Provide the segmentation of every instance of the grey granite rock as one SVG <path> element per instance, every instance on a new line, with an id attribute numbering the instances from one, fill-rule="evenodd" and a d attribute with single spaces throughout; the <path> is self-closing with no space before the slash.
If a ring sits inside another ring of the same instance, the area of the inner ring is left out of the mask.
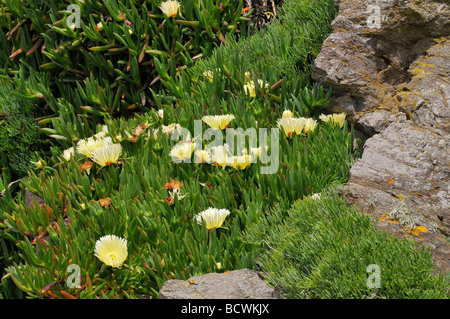
<path id="1" fill-rule="evenodd" d="M 210 273 L 199 276 L 195 276 L 185 281 L 181 280 L 169 280 L 164 283 L 159 293 L 160 299 L 271 299 L 278 298 L 275 290 L 269 287 L 259 275 L 258 272 L 247 269 L 241 269 L 225 273 Z"/>

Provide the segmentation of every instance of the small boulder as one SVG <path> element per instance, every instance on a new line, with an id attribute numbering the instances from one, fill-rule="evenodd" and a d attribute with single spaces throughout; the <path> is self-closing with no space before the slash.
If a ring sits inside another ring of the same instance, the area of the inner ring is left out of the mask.
<path id="1" fill-rule="evenodd" d="M 275 289 L 269 287 L 260 276 L 257 271 L 246 269 L 241 269 L 223 273 L 209 273 L 199 276 L 192 277 L 187 280 L 169 280 L 164 283 L 159 293 L 160 299 L 274 299 L 278 298 L 277 294 Z"/>

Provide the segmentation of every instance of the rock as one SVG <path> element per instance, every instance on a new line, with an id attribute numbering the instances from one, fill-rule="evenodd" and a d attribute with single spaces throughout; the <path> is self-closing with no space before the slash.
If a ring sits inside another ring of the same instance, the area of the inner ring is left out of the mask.
<path id="1" fill-rule="evenodd" d="M 40 197 L 36 195 L 31 192 L 26 188 L 25 189 L 25 202 L 26 206 L 33 206 L 35 201 L 38 205 L 40 204 L 44 204 L 44 200 Z"/>
<path id="2" fill-rule="evenodd" d="M 357 120 L 362 115 L 374 109 L 382 108 L 391 111 L 398 111 L 399 101 L 394 98 L 398 90 L 402 90 L 404 86 L 414 74 L 414 67 L 433 68 L 422 63 L 412 64 L 418 57 L 434 53 L 434 60 L 429 59 L 431 65 L 436 65 L 435 71 L 443 64 L 448 64 L 448 44 L 442 45 L 450 33 L 450 4 L 437 0 L 411 1 L 393 0 L 377 1 L 372 4 L 365 1 L 341 0 L 339 4 L 339 16 L 332 22 L 333 32 L 324 42 L 322 50 L 316 59 L 312 76 L 315 81 L 320 82 L 327 88 L 331 86 L 333 95 L 330 101 L 330 112 L 346 112 L 351 120 Z M 448 76 L 447 71 L 440 69 L 439 75 Z M 371 22 L 374 16 L 379 24 Z M 433 45 L 435 49 L 429 50 Z"/>
<path id="3" fill-rule="evenodd" d="M 433 255 L 440 272 L 450 271 L 450 244 L 446 240 L 450 235 L 450 201 L 449 190 L 450 172 L 448 168 L 448 150 L 450 146 L 450 139 L 439 132 L 423 129 L 408 121 L 402 123 L 393 123 L 381 133 L 374 136 L 366 141 L 362 157 L 354 165 L 350 171 L 347 200 L 351 203 L 357 205 L 377 219 L 390 212 L 397 207 L 402 206 L 416 219 L 416 226 L 423 226 L 427 229 L 427 233 L 421 233 L 416 237 L 421 246 L 433 247 Z M 399 237 L 411 236 L 407 229 L 399 224 L 393 224 L 388 221 L 378 221 L 379 226 L 390 233 Z"/>
<path id="4" fill-rule="evenodd" d="M 160 299 L 274 299 L 278 297 L 274 289 L 270 288 L 259 275 L 259 273 L 255 271 L 247 269 L 242 269 L 224 273 L 210 273 L 200 276 L 194 276 L 185 281 L 181 280 L 169 280 L 164 283 L 159 293 Z"/>
<path id="5" fill-rule="evenodd" d="M 379 227 L 398 237 L 414 236 L 421 246 L 433 247 L 433 255 L 440 272 L 450 272 L 450 199 L 449 195 L 450 175 L 448 155 L 450 143 L 450 58 L 450 5 L 448 1 L 432 0 L 387 0 L 370 3 L 354 0 L 336 0 L 340 13 L 333 23 L 333 32 L 326 40 L 320 53 L 316 59 L 312 78 L 326 87 L 332 87 L 329 112 L 344 112 L 366 142 L 361 157 L 351 169 L 347 190 L 348 201 L 359 206 L 378 221 Z M 387 213 L 405 211 L 404 218 L 397 224 L 378 219 Z M 415 225 L 425 227 L 427 231 L 413 234 L 407 231 Z"/>
<path id="6" fill-rule="evenodd" d="M 426 51 L 426 55 L 420 57 L 410 65 L 409 72 L 412 76 L 410 81 L 402 87 L 402 90 L 398 92 L 395 98 L 398 104 L 398 109 L 410 115 L 410 119 L 414 122 L 431 128 L 443 130 L 450 134 L 450 110 L 449 106 L 450 96 L 450 88 L 449 84 L 450 74 L 450 61 L 449 57 L 450 47 L 450 38 L 442 39 L 440 43 L 434 45 Z"/>

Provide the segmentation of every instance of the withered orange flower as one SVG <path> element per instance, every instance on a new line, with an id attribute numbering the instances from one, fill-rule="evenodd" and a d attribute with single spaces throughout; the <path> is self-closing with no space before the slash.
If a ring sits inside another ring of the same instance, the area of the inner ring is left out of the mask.
<path id="1" fill-rule="evenodd" d="M 387 183 L 390 184 L 391 184 L 395 181 L 394 180 L 393 178 L 389 178 L 388 180 L 387 178 Z"/>
<path id="2" fill-rule="evenodd" d="M 133 133 L 133 137 L 130 137 L 130 140 L 135 143 L 143 132 L 150 126 L 147 124 L 139 124 L 136 128 L 134 132 Z"/>
<path id="3" fill-rule="evenodd" d="M 92 169 L 93 163 L 94 162 L 88 161 L 84 163 L 80 165 L 80 166 L 82 170 L 83 171 L 87 171 L 88 173 L 89 174 L 91 167 Z"/>
<path id="4" fill-rule="evenodd" d="M 99 199 L 98 201 L 102 207 L 108 206 L 112 203 L 110 203 L 110 198 L 108 197 L 104 199 Z"/>
<path id="5" fill-rule="evenodd" d="M 174 203 L 174 197 L 172 196 L 170 196 L 165 199 L 166 201 L 169 205 L 173 205 Z"/>
<path id="6" fill-rule="evenodd" d="M 180 189 L 182 187 L 182 183 L 179 181 L 173 180 L 169 183 L 167 183 L 163 186 L 168 190 L 171 190 L 177 188 L 175 189 Z"/>

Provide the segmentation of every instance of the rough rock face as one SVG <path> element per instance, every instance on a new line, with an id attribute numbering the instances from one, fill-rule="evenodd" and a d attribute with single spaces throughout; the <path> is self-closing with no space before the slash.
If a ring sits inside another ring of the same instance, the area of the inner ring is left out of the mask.
<path id="1" fill-rule="evenodd" d="M 331 86 L 333 94 L 330 107 L 333 112 L 346 112 L 351 118 L 358 119 L 363 115 L 375 109 L 401 110 L 401 98 L 396 98 L 397 93 L 401 92 L 414 74 L 420 73 L 425 76 L 421 69 L 432 72 L 441 68 L 443 64 L 448 66 L 445 50 L 441 45 L 450 33 L 450 8 L 447 0 L 388 0 L 376 1 L 340 0 L 339 5 L 339 16 L 332 22 L 333 32 L 325 41 L 322 51 L 316 59 L 313 77 L 316 81 L 322 82 L 325 88 Z M 429 59 L 427 65 L 417 61 L 419 57 L 428 54 L 434 55 L 434 59 Z M 415 83 L 422 85 L 421 81 L 417 78 Z M 428 50 L 433 46 L 434 50 Z"/>
<path id="2" fill-rule="evenodd" d="M 350 203 L 356 204 L 377 219 L 390 213 L 391 217 L 401 212 L 402 217 L 395 224 L 386 220 L 378 222 L 378 226 L 399 237 L 416 236 L 421 245 L 431 247 L 439 272 L 450 272 L 450 167 L 448 158 L 450 142 L 450 36 L 450 3 L 437 0 L 408 1 L 392 0 L 376 1 L 338 0 L 340 13 L 333 23 L 333 32 L 326 40 L 322 50 L 315 62 L 314 79 L 333 90 L 329 112 L 346 112 L 350 121 L 367 137 L 362 156 L 351 169 L 347 197 Z M 423 226 L 427 231 L 412 235 L 408 230 L 413 230 L 415 226 Z"/>
<path id="3" fill-rule="evenodd" d="M 271 299 L 278 298 L 276 292 L 265 283 L 263 279 L 259 277 L 258 272 L 247 269 L 241 269 L 232 271 L 228 273 L 210 273 L 200 276 L 196 276 L 191 278 L 186 281 L 180 280 L 169 280 L 164 283 L 159 293 L 161 299 Z"/>
<path id="4" fill-rule="evenodd" d="M 378 226 L 387 231 L 400 237 L 410 236 L 408 229 L 413 230 L 417 226 L 424 226 L 428 232 L 416 235 L 420 245 L 432 248 L 436 264 L 443 272 L 450 271 L 450 243 L 446 241 L 450 234 L 450 202 L 449 189 L 450 171 L 448 165 L 448 151 L 450 144 L 450 138 L 430 130 L 425 130 L 408 121 L 401 123 L 393 123 L 380 133 L 369 139 L 366 143 L 362 158 L 351 168 L 348 186 L 349 193 L 347 197 L 349 201 L 358 204 L 366 211 L 378 219 L 385 214 L 401 209 L 405 211 L 412 225 L 408 228 L 408 224 L 392 224 L 387 220 L 378 222 Z M 397 219 L 402 222 L 401 218 Z"/>

